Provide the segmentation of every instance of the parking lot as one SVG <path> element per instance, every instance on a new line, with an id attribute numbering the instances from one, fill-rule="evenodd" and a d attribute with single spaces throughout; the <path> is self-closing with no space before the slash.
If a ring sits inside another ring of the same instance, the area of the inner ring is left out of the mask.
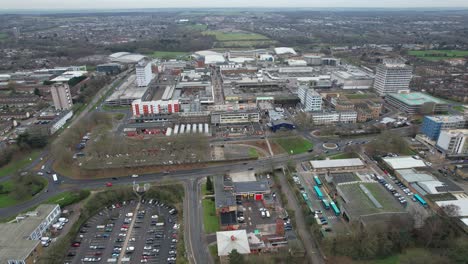
<path id="1" fill-rule="evenodd" d="M 146 201 L 142 200 L 137 211 L 138 201 L 133 201 L 123 202 L 120 204 L 115 204 L 103 210 L 93 217 L 80 228 L 79 235 L 72 244 L 67 255 L 66 263 L 84 263 L 88 262 L 101 263 L 117 263 L 120 257 L 123 263 L 175 263 L 176 257 L 176 248 L 178 229 L 176 211 L 172 211 L 171 207 L 154 200 Z"/>

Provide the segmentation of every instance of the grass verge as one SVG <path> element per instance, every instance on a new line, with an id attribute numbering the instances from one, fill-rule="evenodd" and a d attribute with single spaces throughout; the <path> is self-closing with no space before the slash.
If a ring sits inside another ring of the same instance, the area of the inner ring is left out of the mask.
<path id="1" fill-rule="evenodd" d="M 37 150 L 32 152 L 27 155 L 23 156 L 19 159 L 14 159 L 14 161 L 9 163 L 9 164 L 0 168 L 0 177 L 1 177 L 12 174 L 17 171 L 28 165 L 39 156 L 40 152 L 41 151 Z"/>
<path id="2" fill-rule="evenodd" d="M 278 138 L 273 141 L 278 144 L 289 154 L 298 154 L 307 152 L 307 151 L 313 147 L 312 143 L 300 137 L 291 137 L 287 138 Z"/>
<path id="3" fill-rule="evenodd" d="M 219 231 L 219 223 L 217 215 L 216 217 L 215 203 L 213 200 L 209 199 L 205 199 L 202 201 L 203 211 L 203 215 L 205 231 L 207 234 Z"/>

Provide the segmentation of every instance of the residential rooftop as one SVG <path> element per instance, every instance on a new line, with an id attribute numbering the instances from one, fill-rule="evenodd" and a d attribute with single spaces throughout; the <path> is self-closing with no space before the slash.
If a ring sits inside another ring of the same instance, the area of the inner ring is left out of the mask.
<path id="1" fill-rule="evenodd" d="M 452 123 L 465 121 L 464 117 L 461 115 L 438 115 L 434 116 L 427 116 L 425 117 L 435 122 Z"/>

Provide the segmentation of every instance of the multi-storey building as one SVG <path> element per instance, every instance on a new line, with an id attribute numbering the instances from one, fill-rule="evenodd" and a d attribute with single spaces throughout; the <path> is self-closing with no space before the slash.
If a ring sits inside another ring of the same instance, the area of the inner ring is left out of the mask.
<path id="1" fill-rule="evenodd" d="M 424 93 L 418 92 L 413 92 L 407 93 L 401 92 L 403 93 L 390 93 L 386 95 L 385 100 L 392 106 L 406 113 L 411 115 L 418 114 L 423 114 L 442 113 L 448 111 L 448 106 L 447 102 L 437 98 Z"/>
<path id="2" fill-rule="evenodd" d="M 70 91 L 68 84 L 64 83 L 57 83 L 52 85 L 50 89 L 55 109 L 58 110 L 69 110 L 73 106 L 72 99 Z"/>
<path id="3" fill-rule="evenodd" d="M 377 66 L 375 78 L 374 83 L 374 88 L 379 95 L 384 96 L 389 93 L 395 93 L 401 90 L 409 89 L 409 85 L 412 77 L 412 67 L 405 64 L 400 61 L 394 60 L 385 60 L 383 64 Z"/>
<path id="4" fill-rule="evenodd" d="M 341 112 L 315 112 L 311 113 L 312 117 L 312 120 L 315 125 L 327 125 L 341 123 L 356 123 L 357 119 L 357 112 L 355 111 L 345 111 Z"/>
<path id="5" fill-rule="evenodd" d="M 462 129 L 466 127 L 467 123 L 463 116 L 446 116 L 440 115 L 442 116 L 424 116 L 423 123 L 421 129 L 422 133 L 434 141 L 438 140 L 440 134 L 442 130 L 457 129 Z"/>
<path id="6" fill-rule="evenodd" d="M 161 100 L 151 101 L 143 101 L 140 99 L 132 101 L 132 110 L 133 116 L 145 116 L 164 113 L 176 113 L 180 111 L 180 104 L 178 100 L 171 100 L 165 101 Z"/>
<path id="7" fill-rule="evenodd" d="M 307 86 L 299 86 L 298 91 L 298 95 L 303 106 L 305 111 L 320 111 L 322 108 L 322 99 L 320 95 L 316 91 L 312 89 Z"/>
<path id="8" fill-rule="evenodd" d="M 458 129 L 454 130 L 445 130 L 441 132 L 437 141 L 437 147 L 441 149 L 449 156 L 459 156 L 468 155 L 468 129 Z"/>
<path id="9" fill-rule="evenodd" d="M 356 103 L 355 105 L 355 109 L 357 113 L 357 122 L 365 122 L 371 120 L 378 119 L 380 115 L 382 107 L 382 104 L 370 101 L 365 101 L 367 102 L 360 103 Z"/>
<path id="10" fill-rule="evenodd" d="M 140 87 L 148 86 L 152 79 L 152 72 L 151 63 L 145 59 L 138 61 L 138 62 L 135 67 L 136 73 L 136 84 L 139 88 Z"/>
<path id="11" fill-rule="evenodd" d="M 258 111 L 233 111 L 231 112 L 212 112 L 211 115 L 211 123 L 214 124 L 232 124 L 253 123 L 258 123 L 260 119 L 260 116 Z"/>

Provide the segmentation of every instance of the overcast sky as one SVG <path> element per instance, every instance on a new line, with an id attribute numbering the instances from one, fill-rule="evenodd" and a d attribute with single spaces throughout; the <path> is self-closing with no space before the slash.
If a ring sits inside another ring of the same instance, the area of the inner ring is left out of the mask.
<path id="1" fill-rule="evenodd" d="M 403 8 L 426 7 L 468 7 L 468 0 L 365 0 L 239 0 L 235 1 L 219 0 L 0 0 L 0 9 L 99 9 L 144 8 L 186 8 L 227 7 L 310 7 L 324 8 L 329 7 L 333 8 L 338 7 L 350 7 L 357 8 L 361 7 L 368 8 Z"/>

